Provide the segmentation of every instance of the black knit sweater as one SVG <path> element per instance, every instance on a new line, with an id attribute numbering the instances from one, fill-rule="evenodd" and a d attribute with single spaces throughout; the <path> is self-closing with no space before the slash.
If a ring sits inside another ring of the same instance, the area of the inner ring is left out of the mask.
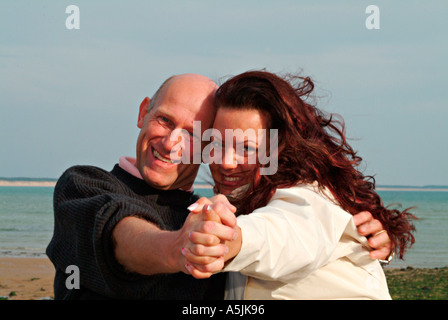
<path id="1" fill-rule="evenodd" d="M 55 223 L 53 237 L 47 248 L 46 253 L 55 266 L 56 272 L 54 285 L 55 299 L 222 299 L 224 292 L 224 275 L 220 274 L 204 280 L 197 280 L 190 276 L 182 273 L 144 276 L 127 272 L 115 259 L 112 238 L 112 230 L 121 219 L 128 216 L 137 216 L 152 222 L 163 230 L 177 230 L 181 228 L 188 214 L 187 206 L 197 200 L 197 196 L 185 191 L 177 190 L 164 191 L 152 188 L 142 180 L 135 177 L 116 165 L 111 172 L 90 166 L 76 166 L 67 170 L 58 181 L 54 193 L 54 213 Z M 67 289 L 65 281 L 72 273 L 65 270 L 70 265 L 76 265 L 80 271 L 80 289 Z"/>

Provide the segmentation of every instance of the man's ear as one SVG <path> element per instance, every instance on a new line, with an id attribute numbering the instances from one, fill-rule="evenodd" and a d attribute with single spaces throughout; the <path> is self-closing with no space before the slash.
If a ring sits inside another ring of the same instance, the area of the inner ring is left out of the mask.
<path id="1" fill-rule="evenodd" d="M 141 129 L 143 125 L 144 121 L 145 118 L 148 112 L 148 109 L 151 101 L 149 97 L 145 97 L 143 101 L 141 102 L 139 110 L 137 126 Z"/>

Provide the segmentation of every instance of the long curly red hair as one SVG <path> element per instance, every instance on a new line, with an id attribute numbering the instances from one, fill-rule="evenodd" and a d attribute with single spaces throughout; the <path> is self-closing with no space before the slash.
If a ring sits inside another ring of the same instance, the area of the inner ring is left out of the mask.
<path id="1" fill-rule="evenodd" d="M 416 217 L 408 210 L 389 209 L 384 206 L 381 198 L 375 191 L 375 179 L 371 176 L 365 176 L 357 169 L 362 160 L 347 142 L 344 129 L 344 121 L 333 114 L 326 115 L 320 110 L 306 101 L 315 86 L 310 78 L 293 75 L 280 76 L 263 70 L 246 72 L 231 78 L 221 85 L 216 93 L 216 108 L 255 109 L 269 115 L 268 129 L 278 129 L 278 171 L 272 175 L 262 175 L 258 183 L 251 186 L 246 193 L 233 202 L 238 208 L 238 214 L 247 214 L 267 204 L 277 188 L 291 187 L 299 183 L 312 183 L 317 181 L 320 188 L 328 188 L 340 207 L 352 214 L 368 211 L 381 222 L 388 233 L 397 254 L 402 258 L 405 252 L 415 241 L 413 234 L 415 228 L 412 221 Z"/>

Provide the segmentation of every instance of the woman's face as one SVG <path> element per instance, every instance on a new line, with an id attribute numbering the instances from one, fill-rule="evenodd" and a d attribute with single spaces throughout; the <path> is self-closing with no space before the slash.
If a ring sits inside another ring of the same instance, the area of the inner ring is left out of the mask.
<path id="1" fill-rule="evenodd" d="M 222 107 L 218 109 L 213 126 L 215 132 L 212 136 L 212 142 L 213 148 L 211 154 L 215 160 L 210 165 L 210 169 L 217 189 L 219 193 L 226 195 L 230 194 L 235 189 L 241 187 L 253 180 L 256 184 L 259 178 L 256 164 L 258 160 L 257 153 L 258 149 L 262 146 L 268 146 L 266 139 L 266 130 L 258 130 L 266 128 L 267 119 L 266 115 L 255 109 L 239 110 L 235 110 L 230 108 Z"/>

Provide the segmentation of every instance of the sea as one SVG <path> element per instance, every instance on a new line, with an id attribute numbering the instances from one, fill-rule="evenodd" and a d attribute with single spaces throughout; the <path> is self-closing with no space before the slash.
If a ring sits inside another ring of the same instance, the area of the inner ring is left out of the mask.
<path id="1" fill-rule="evenodd" d="M 0 257 L 10 256 L 14 257 L 44 257 L 46 248 L 52 237 L 54 224 L 53 211 L 53 196 L 54 186 L 0 186 Z M 435 188 L 429 189 L 421 189 L 401 187 L 391 187 L 377 190 L 386 205 L 398 206 L 402 208 L 415 207 L 411 212 L 415 214 L 418 219 L 415 224 L 417 230 L 415 234 L 416 242 L 406 255 L 404 260 L 394 259 L 389 267 L 394 268 L 412 267 L 417 268 L 435 268 L 448 266 L 448 188 L 442 189 Z M 196 187 L 195 191 L 202 196 L 212 196 L 212 190 L 208 187 L 204 188 Z"/>

